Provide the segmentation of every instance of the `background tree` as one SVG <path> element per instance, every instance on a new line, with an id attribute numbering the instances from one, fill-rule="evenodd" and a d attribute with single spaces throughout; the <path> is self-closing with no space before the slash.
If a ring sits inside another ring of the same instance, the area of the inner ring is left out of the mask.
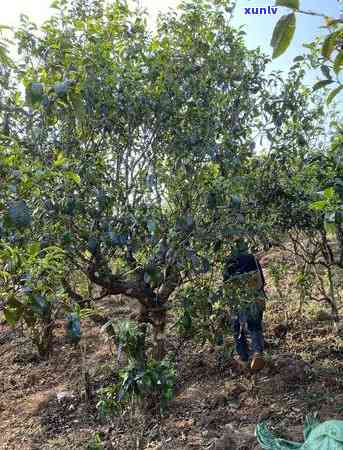
<path id="1" fill-rule="evenodd" d="M 342 166 L 340 157 L 342 140 L 339 118 L 331 122 L 332 134 L 328 136 L 327 129 L 323 124 L 324 104 L 318 97 L 313 103 L 311 93 L 308 89 L 294 90 L 294 84 L 301 82 L 301 77 L 295 64 L 279 93 L 282 98 L 291 95 L 291 109 L 284 112 L 278 135 L 270 145 L 268 152 L 264 152 L 258 157 L 253 165 L 254 169 L 249 175 L 252 185 L 258 188 L 254 191 L 255 208 L 251 209 L 252 217 L 262 228 L 266 234 L 266 240 L 270 240 L 284 250 L 293 254 L 299 276 L 305 276 L 313 282 L 307 296 L 313 300 L 324 301 L 329 305 L 334 318 L 338 321 L 341 304 L 341 287 L 340 280 L 342 272 L 342 240 L 341 225 L 342 197 L 341 174 Z"/>
<path id="2" fill-rule="evenodd" d="M 273 48 L 273 58 L 277 58 L 285 52 L 289 46 L 293 38 L 296 27 L 296 18 L 297 14 L 303 14 L 322 17 L 324 21 L 324 27 L 327 31 L 326 36 L 321 40 L 320 44 L 314 43 L 309 46 L 313 51 L 319 46 L 320 52 L 315 61 L 315 66 L 320 67 L 325 79 L 316 83 L 313 89 L 315 90 L 323 88 L 327 86 L 331 87 L 335 86 L 328 96 L 327 101 L 329 103 L 342 91 L 343 87 L 342 81 L 340 76 L 342 71 L 343 63 L 343 21 L 342 17 L 333 18 L 321 12 L 306 11 L 301 9 L 301 0 L 277 0 L 275 5 L 290 8 L 293 12 L 280 18 L 274 29 L 271 44 Z M 295 59 L 301 60 L 300 55 Z"/>

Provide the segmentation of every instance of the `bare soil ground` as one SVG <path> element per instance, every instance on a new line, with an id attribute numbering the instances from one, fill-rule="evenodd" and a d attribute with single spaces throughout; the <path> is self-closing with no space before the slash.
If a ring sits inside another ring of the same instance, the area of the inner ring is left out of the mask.
<path id="1" fill-rule="evenodd" d="M 343 339 L 334 331 L 330 322 L 314 320 L 306 310 L 303 317 L 292 316 L 286 331 L 279 328 L 288 305 L 283 304 L 271 293 L 265 318 L 266 355 L 267 367 L 258 373 L 241 373 L 233 361 L 223 362 L 219 351 L 208 346 L 200 346 L 188 341 L 182 342 L 177 336 L 171 336 L 167 346 L 176 352 L 177 380 L 175 396 L 163 418 L 156 410 L 145 411 L 133 406 L 105 424 L 100 421 L 95 408 L 95 400 L 86 396 L 108 382 L 116 366 L 116 358 L 96 326 L 90 321 L 85 323 L 81 350 L 65 343 L 62 322 L 56 332 L 53 357 L 48 361 L 39 361 L 28 338 L 17 332 L 0 341 L 0 450 L 53 449 L 84 449 L 95 434 L 99 433 L 105 449 L 132 450 L 201 450 L 206 449 L 227 450 L 260 449 L 254 437 L 255 424 L 262 420 L 267 420 L 275 432 L 301 442 L 304 416 L 310 412 L 318 412 L 321 419 L 343 418 Z M 115 317 L 126 317 L 128 310 L 120 304 L 115 309 Z M 0 337 L 11 331 L 4 323 L 0 328 Z M 59 401 L 56 394 L 66 391 L 72 394 Z M 85 371 L 90 373 L 89 383 L 85 382 Z"/>

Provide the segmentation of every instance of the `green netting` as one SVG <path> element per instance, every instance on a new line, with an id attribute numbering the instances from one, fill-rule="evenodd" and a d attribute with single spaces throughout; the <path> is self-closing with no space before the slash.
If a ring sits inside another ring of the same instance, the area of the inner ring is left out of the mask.
<path id="1" fill-rule="evenodd" d="M 343 421 L 337 420 L 331 420 L 320 423 L 311 418 L 307 418 L 304 427 L 304 436 L 305 442 L 301 443 L 294 442 L 275 437 L 268 429 L 265 423 L 258 424 L 256 428 L 256 437 L 261 447 L 266 450 L 343 450 Z"/>

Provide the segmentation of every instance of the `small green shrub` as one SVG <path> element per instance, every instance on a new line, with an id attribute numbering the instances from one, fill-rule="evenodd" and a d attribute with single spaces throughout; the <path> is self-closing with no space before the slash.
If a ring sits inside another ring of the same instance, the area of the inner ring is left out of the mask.
<path id="1" fill-rule="evenodd" d="M 94 436 L 86 446 L 84 449 L 85 450 L 105 450 L 105 448 L 103 445 L 102 440 L 98 432 Z"/>
<path id="2" fill-rule="evenodd" d="M 268 267 L 268 272 L 272 280 L 274 286 L 278 295 L 279 299 L 282 300 L 284 299 L 286 294 L 285 293 L 283 289 L 282 283 L 285 278 L 286 278 L 289 271 L 289 268 L 287 264 L 283 262 L 272 262 Z"/>
<path id="3" fill-rule="evenodd" d="M 64 275 L 64 252 L 57 247 L 51 246 L 43 248 L 37 240 L 22 246 L 12 246 L 5 244 L 0 245 L 0 297 L 5 295 L 4 314 L 5 319 L 10 326 L 14 327 L 19 323 L 24 323 L 28 330 L 32 340 L 42 358 L 48 357 L 52 351 L 53 332 L 55 324 L 57 306 L 64 297 L 64 292 L 61 286 L 61 281 Z"/>
<path id="4" fill-rule="evenodd" d="M 99 400 L 97 406 L 100 416 L 105 417 L 117 414 L 126 403 L 131 399 L 141 399 L 150 400 L 159 404 L 162 413 L 165 409 L 167 404 L 173 397 L 174 387 L 176 379 L 176 372 L 172 364 L 168 359 L 160 361 L 150 360 L 143 369 L 130 363 L 126 368 L 119 370 L 116 375 L 117 376 L 116 383 L 110 386 L 103 388 L 98 391 L 98 396 Z"/>
<path id="5" fill-rule="evenodd" d="M 144 349 L 144 341 L 145 337 L 143 332 L 140 328 L 138 324 L 131 321 L 125 320 L 117 323 L 114 328 L 114 339 L 117 346 L 119 355 L 123 351 L 127 355 L 129 362 L 135 365 L 141 364 L 145 360 Z"/>

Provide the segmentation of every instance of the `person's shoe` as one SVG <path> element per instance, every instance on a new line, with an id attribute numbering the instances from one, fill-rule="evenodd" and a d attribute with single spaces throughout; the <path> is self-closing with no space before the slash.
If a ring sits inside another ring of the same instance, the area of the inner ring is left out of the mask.
<path id="1" fill-rule="evenodd" d="M 251 361 L 251 365 L 250 366 L 251 370 L 257 371 L 263 369 L 265 365 L 265 361 L 262 354 L 260 353 L 254 353 Z"/>

